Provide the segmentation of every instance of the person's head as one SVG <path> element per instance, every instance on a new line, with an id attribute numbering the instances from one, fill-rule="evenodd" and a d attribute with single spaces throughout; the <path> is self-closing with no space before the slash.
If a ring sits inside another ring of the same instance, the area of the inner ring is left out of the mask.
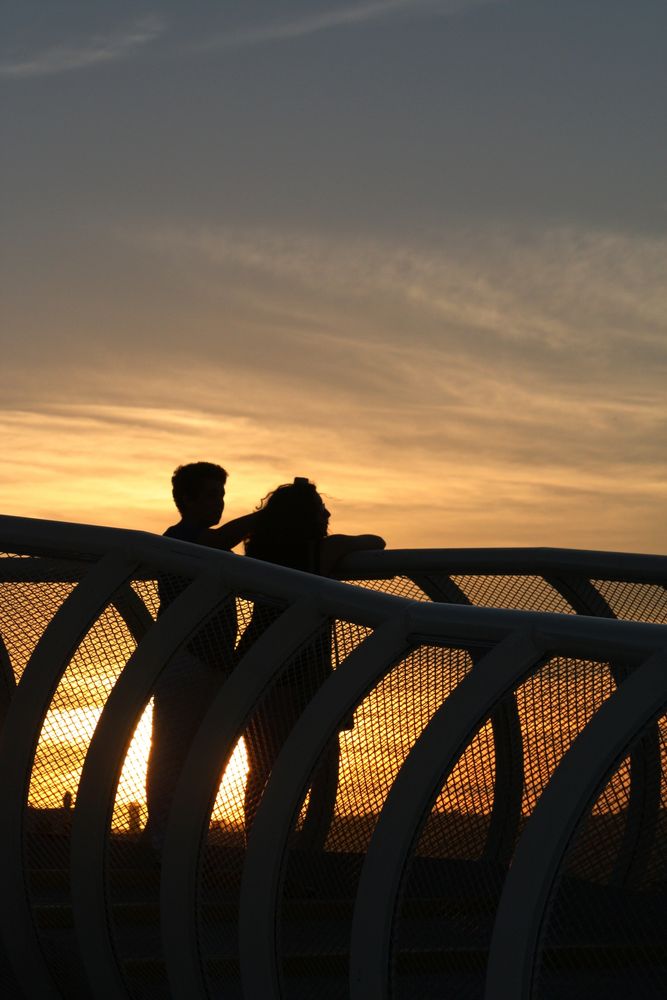
<path id="1" fill-rule="evenodd" d="M 179 466 L 172 475 L 172 493 L 175 504 L 182 517 L 199 524 L 203 527 L 212 527 L 218 523 L 224 509 L 225 486 L 227 478 L 227 471 L 220 466 L 209 462 L 198 462 Z"/>
<path id="2" fill-rule="evenodd" d="M 281 485 L 267 495 L 261 502 L 250 540 L 267 539 L 299 542 L 320 540 L 326 536 L 330 514 L 314 484 L 304 477 L 296 477 L 293 483 Z"/>

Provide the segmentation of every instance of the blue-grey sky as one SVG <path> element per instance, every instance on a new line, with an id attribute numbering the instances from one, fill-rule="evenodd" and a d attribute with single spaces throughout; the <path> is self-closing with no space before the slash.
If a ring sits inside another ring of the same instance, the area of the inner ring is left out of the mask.
<path id="1" fill-rule="evenodd" d="M 37 2 L 4 0 L 1 17 L 3 365 L 7 371 L 0 414 L 5 440 L 4 511 L 161 529 L 169 520 L 168 479 L 174 464 L 204 456 L 230 468 L 229 513 L 237 513 L 295 473 L 313 477 L 329 495 L 340 530 L 377 529 L 394 545 L 535 544 L 662 551 L 666 550 L 667 172 L 667 4 L 658 0 L 366 0 L 354 2 Z"/>

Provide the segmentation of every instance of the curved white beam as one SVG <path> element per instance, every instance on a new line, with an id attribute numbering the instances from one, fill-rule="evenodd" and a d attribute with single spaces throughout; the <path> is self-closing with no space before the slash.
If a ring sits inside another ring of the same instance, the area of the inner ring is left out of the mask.
<path id="1" fill-rule="evenodd" d="M 320 689 L 302 715 L 279 755 L 263 795 L 251 832 L 242 879 L 239 918 L 241 974 L 245 996 L 276 1000 L 280 997 L 278 958 L 276 954 L 276 926 L 280 878 L 287 842 L 314 767 L 343 719 L 357 704 L 370 687 L 407 651 L 411 622 L 407 613 L 381 625 L 353 651 Z"/>
<path id="2" fill-rule="evenodd" d="M 574 833 L 609 776 L 627 753 L 628 747 L 646 725 L 651 723 L 667 704 L 667 650 L 663 649 L 653 655 L 612 694 L 578 736 L 557 767 L 524 830 L 503 889 L 495 920 L 487 969 L 485 1000 L 526 1000 L 530 997 L 541 928 L 553 885 Z"/>
<path id="3" fill-rule="evenodd" d="M 200 964 L 200 953 L 197 935 L 197 895 L 201 842 L 209 823 L 212 801 L 217 791 L 220 777 L 249 716 L 276 675 L 280 673 L 291 655 L 318 631 L 327 620 L 326 614 L 310 601 L 300 601 L 291 606 L 257 640 L 243 658 L 212 704 L 194 740 L 177 787 L 164 847 L 161 887 L 161 920 L 164 956 L 173 1000 L 196 1000 L 207 997 L 208 993 Z"/>
<path id="4" fill-rule="evenodd" d="M 248 996 L 261 996 L 271 1000 L 279 994 L 279 976 L 274 929 L 276 918 L 279 881 L 286 841 L 315 762 L 339 723 L 386 667 L 374 665 L 372 669 L 362 669 L 360 661 L 356 670 L 339 669 L 321 689 L 300 718 L 277 761 L 254 823 L 243 875 L 240 920 L 242 977 Z M 500 641 L 511 630 L 539 631 L 541 648 L 587 658 L 621 655 L 636 662 L 642 649 L 649 651 L 664 642 L 664 627 L 644 625 L 639 632 L 636 623 L 610 622 L 564 616 L 518 612 L 502 612 L 449 605 L 433 606 L 414 603 L 407 606 L 411 632 L 432 638 L 439 635 L 448 646 Z M 362 646 L 346 662 L 346 667 L 361 650 Z"/>
<path id="5" fill-rule="evenodd" d="M 72 828 L 71 883 L 72 905 L 80 954 L 95 1000 L 117 1000 L 128 995 L 115 953 L 107 911 L 105 860 L 106 846 L 119 776 L 135 727 L 150 698 L 156 681 L 173 654 L 228 593 L 222 582 L 205 574 L 180 594 L 160 617 L 129 659 L 110 694 L 100 717 L 88 749 L 79 784 Z"/>
<path id="6" fill-rule="evenodd" d="M 9 655 L 1 634 L 0 636 L 0 730 L 1 732 L 16 686 L 13 669 Z"/>
<path id="7" fill-rule="evenodd" d="M 369 551 L 351 554 L 341 562 L 341 578 L 369 579 L 433 571 L 458 575 L 474 574 L 493 575 L 518 574 L 543 575 L 550 572 L 577 575 L 592 579 L 641 582 L 667 586 L 667 556 L 540 547 L 506 547 L 502 548 L 458 548 L 415 550 L 403 549 Z M 191 559 L 208 558 L 212 552 L 203 547 L 138 531 L 0 515 L 0 547 L 9 552 L 51 555 L 76 558 L 77 553 L 101 555 L 114 548 L 123 547 L 150 561 L 164 557 L 168 551 L 188 552 Z"/>
<path id="8" fill-rule="evenodd" d="M 612 882 L 623 885 L 640 876 L 650 852 L 650 844 L 657 828 L 661 806 L 661 790 L 662 768 L 659 733 L 656 725 L 632 751 L 630 761 L 630 791 L 623 838 L 611 878 Z M 572 574 L 564 577 L 550 576 L 544 577 L 570 604 L 577 614 L 613 619 L 617 617 L 609 604 L 596 587 L 585 577 Z M 624 664 L 611 660 L 610 671 L 615 684 L 619 686 L 627 675 L 627 670 Z"/>
<path id="9" fill-rule="evenodd" d="M 522 804 L 525 782 L 525 768 L 523 733 L 515 694 L 510 690 L 504 698 L 494 706 L 490 716 L 494 747 L 495 772 L 492 807 L 483 856 L 485 860 L 503 864 L 509 863 L 520 824 Z"/>
<path id="10" fill-rule="evenodd" d="M 378 579 L 387 575 L 408 575 L 435 572 L 458 576 L 473 575 L 491 576 L 513 574 L 546 576 L 552 574 L 622 582 L 629 580 L 667 586 L 667 556 L 542 547 L 501 547 L 495 548 L 401 549 L 372 550 L 350 554 L 339 564 L 338 575 L 346 579 Z"/>
<path id="11" fill-rule="evenodd" d="M 409 606 L 399 598 L 346 587 L 337 583 L 149 534 L 0 517 L 0 548 L 39 556 L 43 559 L 0 559 L 0 579 L 27 581 L 32 573 L 41 573 L 40 582 L 48 584 L 53 569 L 73 577 L 66 561 L 114 552 L 149 567 L 195 577 L 204 572 L 227 583 L 232 591 L 246 595 L 259 592 L 284 603 L 306 598 L 316 602 L 320 613 L 373 627 L 393 615 L 409 613 L 413 632 L 425 636 L 446 635 L 449 645 L 495 643 L 510 630 L 538 628 L 560 652 L 571 655 L 638 663 L 641 654 L 664 642 L 664 627 L 584 620 L 574 623 L 556 615 L 491 611 L 466 607 Z M 524 573 L 545 577 L 549 572 L 572 581 L 573 577 L 665 584 L 667 559 L 543 549 L 539 550 L 447 550 L 417 553 L 363 553 L 350 557 L 359 579 L 382 576 L 454 573 L 492 575 Z M 24 884 L 21 823 L 26 800 L 14 795 L 8 820 L 0 817 L 0 853 L 6 841 L 12 850 L 0 854 L 4 882 L 24 895 L 25 910 L 2 908 L 12 916 L 4 920 L 3 932 L 10 942 L 9 950 L 21 962 L 25 980 L 45 986 L 30 995 L 49 997 L 48 969 L 41 968 L 38 935 L 31 936 L 30 898 Z M 23 789 L 27 792 L 32 764 L 24 754 L 30 741 L 34 750 L 51 692 L 41 706 L 34 700 L 32 714 L 24 709 L 44 687 L 34 670 L 25 676 L 29 693 L 15 698 L 9 713 L 16 725 L 16 704 L 23 705 L 23 722 L 34 730 L 19 737 L 19 768 L 24 770 Z M 201 815 L 194 816 L 190 829 L 201 834 L 216 777 L 207 772 L 198 791 Z M 655 798 L 655 781 L 651 781 L 636 815 L 635 831 L 628 831 L 630 841 L 639 830 L 642 845 L 650 833 L 646 809 Z M 247 717 L 257 699 L 253 681 L 238 679 L 237 723 L 242 729 L 240 704 L 245 705 Z M 195 886 L 199 844 L 192 840 L 183 885 Z M 7 741 L 0 753 L 0 763 L 14 768 L 16 748 Z M 58 665 L 52 666 L 51 651 L 42 655 L 43 669 L 58 682 Z M 174 900 L 170 894 L 173 884 L 164 868 L 164 907 L 169 910 Z M 205 739 L 191 757 L 195 781 L 206 743 Z M 336 691 L 337 713 L 342 696 L 337 679 L 338 672 L 324 687 Z M 11 947 L 13 936 L 22 934 L 28 927 L 22 954 Z M 183 920 L 195 913 L 195 904 L 187 889 Z M 215 755 L 215 713 L 211 713 L 209 750 Z M 285 788 L 295 789 L 295 776 L 284 773 Z M 55 642 L 54 650 L 64 664 L 67 658 Z M 190 788 L 181 791 L 184 803 L 190 802 Z M 94 571 L 85 581 L 86 587 L 97 580 Z M 179 860 L 176 853 L 170 862 L 174 872 Z M 137 618 L 135 639 L 144 626 Z M 224 719 L 222 700 L 215 711 Z M 276 870 L 280 871 L 281 857 L 275 856 Z M 275 662 L 271 668 L 274 674 L 282 667 Z M 111 599 L 122 602 L 119 590 Z M 187 997 L 191 1000 L 193 987 L 189 983 Z M 330 719 L 324 708 L 319 719 Z M 128 610 L 129 621 L 134 621 L 133 609 Z M 4 775 L 0 772 L 0 795 Z"/>
<path id="12" fill-rule="evenodd" d="M 155 621 L 141 598 L 129 583 L 119 593 L 114 596 L 113 604 L 125 622 L 133 639 L 138 643 Z"/>
<path id="13" fill-rule="evenodd" d="M 34 650 L 15 693 L 5 724 L 0 751 L 0 800 L 3 804 L 0 822 L 0 926 L 6 949 L 17 979 L 28 997 L 57 998 L 59 994 L 46 963 L 33 922 L 23 857 L 23 822 L 37 740 L 53 694 L 78 644 L 115 593 L 138 566 L 135 558 L 122 553 L 111 553 L 95 565 L 65 600 L 47 627 Z"/>
<path id="14" fill-rule="evenodd" d="M 498 702 L 542 659 L 545 651 L 544 640 L 535 634 L 513 633 L 488 652 L 463 679 L 433 716 L 411 750 L 394 782 L 379 817 L 362 869 L 353 916 L 350 961 L 350 1000 L 385 1000 L 390 994 L 390 942 L 397 896 L 407 858 L 433 800 L 465 748 Z"/>
<path id="15" fill-rule="evenodd" d="M 572 573 L 565 576 L 559 576 L 553 573 L 548 573 L 544 578 L 546 582 L 556 590 L 570 605 L 577 614 L 608 618 L 615 618 L 616 616 L 606 600 L 591 582 L 588 575 L 579 575 Z"/>

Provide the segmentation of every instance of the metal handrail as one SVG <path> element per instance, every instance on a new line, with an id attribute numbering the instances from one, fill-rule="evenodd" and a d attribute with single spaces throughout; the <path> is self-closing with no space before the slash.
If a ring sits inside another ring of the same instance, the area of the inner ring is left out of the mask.
<path id="1" fill-rule="evenodd" d="M 136 618 L 137 653 L 120 674 L 91 742 L 75 816 L 74 865 L 76 917 L 82 941 L 99 942 L 99 967 L 88 954 L 86 964 L 98 998 L 123 988 L 121 976 L 113 975 L 114 949 L 105 946 L 102 838 L 106 835 L 104 815 L 122 764 L 126 737 L 163 665 L 190 628 L 195 629 L 215 603 L 215 594 L 229 593 L 281 602 L 306 627 L 305 613 L 350 621 L 374 629 L 377 641 L 366 640 L 316 695 L 284 747 L 257 817 L 245 891 L 245 926 L 252 926 L 256 915 L 265 922 L 275 910 L 275 887 L 289 830 L 290 810 L 301 794 L 304 777 L 328 737 L 367 687 L 388 672 L 395 650 L 421 644 L 492 649 L 513 634 L 537 639 L 539 653 L 623 663 L 629 672 L 667 645 L 667 627 L 657 624 L 412 600 L 143 532 L 0 516 L 0 550 L 34 558 L 0 558 L 0 579 L 39 580 L 69 579 L 67 561 L 91 565 L 55 615 L 35 649 L 9 707 L 0 752 L 0 795 L 4 810 L 0 821 L 1 925 L 6 944 L 20 966 L 29 997 L 57 995 L 32 924 L 23 866 L 22 827 L 33 756 L 50 699 L 81 636 L 92 626 L 107 603 L 120 601 L 129 579 L 154 579 L 156 573 L 174 572 L 193 581 L 182 597 L 190 618 L 179 623 L 177 614 L 153 624 Z M 275 663 L 265 659 L 263 672 L 238 670 L 212 704 L 191 749 L 175 799 L 185 822 L 168 830 L 163 880 L 167 940 L 174 942 L 174 953 L 166 956 L 177 979 L 179 927 L 192 902 L 191 890 L 201 825 L 217 763 L 210 756 L 222 732 L 225 738 L 213 756 L 229 753 L 240 727 L 282 665 L 276 651 Z M 493 575 L 520 574 L 661 584 L 667 579 L 667 559 L 661 557 L 540 549 L 454 550 L 361 552 L 345 559 L 340 576 L 361 581 L 403 576 Z M 468 718 L 477 720 L 494 707 L 483 671 L 469 689 Z M 275 958 L 268 950 L 262 954 L 268 983 Z M 254 891 L 268 871 L 272 888 L 259 895 Z M 210 585 L 211 595 L 199 608 L 196 587 L 205 595 Z M 182 942 L 194 961 L 196 942 Z M 187 995 L 188 976 L 181 979 L 181 995 Z M 187 866 L 180 865 L 182 847 L 187 849 Z M 105 986 L 104 961 L 110 966 Z"/>

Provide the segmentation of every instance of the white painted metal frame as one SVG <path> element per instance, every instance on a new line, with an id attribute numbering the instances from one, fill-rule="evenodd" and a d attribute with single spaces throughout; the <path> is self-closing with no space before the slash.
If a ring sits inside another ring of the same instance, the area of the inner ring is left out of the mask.
<path id="1" fill-rule="evenodd" d="M 124 995 L 125 988 L 115 956 L 107 911 L 105 859 L 110 822 L 121 767 L 135 728 L 151 696 L 155 682 L 173 655 L 202 621 L 229 593 L 222 580 L 205 573 L 188 587 L 158 620 L 127 662 L 104 707 L 87 753 L 79 785 L 72 829 L 71 856 L 71 890 L 75 925 L 81 956 L 93 994 L 98 999 L 115 1000 Z"/>
<path id="2" fill-rule="evenodd" d="M 59 995 L 46 962 L 35 930 L 25 878 L 23 832 L 24 817 L 36 744 L 53 694 L 73 654 L 89 627 L 137 567 L 137 559 L 121 552 L 112 552 L 92 567 L 82 582 L 67 597 L 45 630 L 27 665 L 7 715 L 0 745 L 0 760 L 12 762 L 0 768 L 0 800 L 3 804 L 0 826 L 0 899 L 0 924 L 8 955 L 18 981 L 28 997 L 55 998 Z"/>
<path id="3" fill-rule="evenodd" d="M 385 621 L 348 656 L 335 673 L 321 688 L 300 719 L 276 761 L 252 827 L 242 879 L 239 917 L 240 957 L 244 995 L 250 997 L 277 998 L 281 995 L 275 933 L 282 866 L 287 842 L 315 765 L 337 730 L 339 723 L 379 676 L 383 675 L 409 648 L 410 618 L 405 614 Z"/>
<path id="4" fill-rule="evenodd" d="M 370 688 L 390 667 L 399 655 L 401 624 L 394 621 L 384 627 L 396 630 L 395 656 L 366 659 L 364 649 L 371 640 L 367 640 L 322 687 L 305 710 L 276 761 L 253 826 L 243 873 L 240 918 L 241 964 L 244 990 L 248 997 L 261 996 L 271 1000 L 280 996 L 280 973 L 275 934 L 280 880 L 289 835 L 315 764 L 340 722 Z M 625 651 L 625 640 L 638 635 L 635 623 L 582 620 L 555 615 L 443 606 L 440 621 L 431 617 L 432 606 L 414 603 L 406 606 L 403 636 L 428 636 L 427 641 L 459 648 L 486 642 L 494 644 L 513 631 L 541 634 L 541 647 L 594 659 L 620 650 L 636 660 L 641 651 L 636 647 Z M 651 627 L 653 640 L 649 648 L 654 649 L 664 642 L 665 632 L 660 626 Z M 462 624 L 474 614 L 477 627 L 469 630 Z M 353 657 L 360 656 L 352 667 Z"/>
<path id="5" fill-rule="evenodd" d="M 385 1000 L 390 995 L 391 937 L 397 898 L 408 855 L 434 798 L 466 747 L 495 706 L 545 655 L 545 642 L 535 633 L 516 632 L 508 635 L 486 654 L 465 677 L 433 716 L 407 757 L 386 799 L 364 861 L 355 903 L 352 927 L 350 959 L 350 1000 Z"/>
<path id="6" fill-rule="evenodd" d="M 201 844 L 208 826 L 212 804 L 222 771 L 228 762 L 248 717 L 275 676 L 280 673 L 289 657 L 316 633 L 327 619 L 309 599 L 295 603 L 258 639 L 213 703 L 197 734 L 179 781 L 165 841 L 161 886 L 161 918 L 164 953 L 172 997 L 176 1000 L 194 1000 L 208 995 L 200 961 L 197 933 L 197 894 Z"/>
<path id="7" fill-rule="evenodd" d="M 532 981 L 538 955 L 540 935 L 552 890 L 572 837 L 614 769 L 628 753 L 628 749 L 646 725 L 650 724 L 667 706 L 667 649 L 663 648 L 648 658 L 601 707 L 561 760 L 525 828 L 504 886 L 496 916 L 488 961 L 485 1000 L 527 1000 L 532 994 Z"/>
<path id="8" fill-rule="evenodd" d="M 0 730 L 3 725 L 5 717 L 11 703 L 12 698 L 15 691 L 15 679 L 13 669 L 7 649 L 1 635 L 0 636 Z"/>
<path id="9" fill-rule="evenodd" d="M 126 996 L 110 940 L 105 898 L 104 854 L 115 790 L 131 733 L 155 681 L 171 654 L 226 592 L 260 595 L 285 603 L 288 609 L 259 640 L 212 704 L 194 742 L 178 787 L 165 844 L 161 897 L 165 958 L 175 1000 L 206 996 L 197 940 L 197 886 L 201 846 L 218 778 L 249 715 L 288 658 L 327 619 L 342 618 L 376 629 L 325 683 L 301 717 L 277 760 L 253 827 L 243 876 L 240 921 L 240 957 L 246 996 L 271 998 L 281 995 L 275 939 L 279 887 L 289 833 L 313 769 L 342 719 L 412 643 L 428 642 L 455 647 L 496 646 L 473 669 L 432 719 L 401 769 L 380 816 L 362 876 L 354 916 L 352 960 L 353 995 L 375 996 L 386 981 L 387 937 L 406 856 L 422 818 L 425 803 L 454 756 L 484 718 L 495 711 L 512 683 L 507 679 L 529 669 L 544 650 L 634 664 L 665 646 L 665 627 L 411 602 L 144 533 L 0 517 L 0 548 L 61 559 L 99 558 L 59 609 L 37 645 L 12 699 L 0 745 L 0 799 L 5 807 L 0 822 L 0 929 L 23 990 L 31 1000 L 58 996 L 34 926 L 23 864 L 23 823 L 35 747 L 52 695 L 79 642 L 107 604 L 115 601 L 139 644 L 108 699 L 87 755 L 74 814 L 72 875 L 77 933 L 95 999 Z M 501 924 L 511 910 L 521 925 L 513 953 L 514 983 L 527 989 L 545 903 L 572 828 L 610 765 L 609 741 L 624 748 L 659 700 L 664 667 L 646 665 L 623 681 L 563 759 L 526 829 L 501 902 L 492 952 L 496 964 L 504 950 Z M 607 614 L 592 579 L 630 579 L 666 585 L 667 558 L 538 549 L 363 553 L 349 558 L 341 575 L 370 580 L 397 574 L 418 579 L 433 573 L 445 596 L 461 600 L 448 574 L 539 574 L 575 605 Z M 156 625 L 151 625 L 138 597 L 124 585 L 140 566 L 187 575 L 195 581 Z M 558 837 L 548 850 L 534 830 L 546 829 L 555 816 L 561 817 Z M 576 799 L 567 798 L 571 776 L 580 778 Z M 375 913 L 374 938 L 362 929 Z M 536 897 L 535 872 L 542 890 Z M 438 746 L 438 725 L 445 733 Z M 637 810 L 637 830 L 644 814 Z"/>

